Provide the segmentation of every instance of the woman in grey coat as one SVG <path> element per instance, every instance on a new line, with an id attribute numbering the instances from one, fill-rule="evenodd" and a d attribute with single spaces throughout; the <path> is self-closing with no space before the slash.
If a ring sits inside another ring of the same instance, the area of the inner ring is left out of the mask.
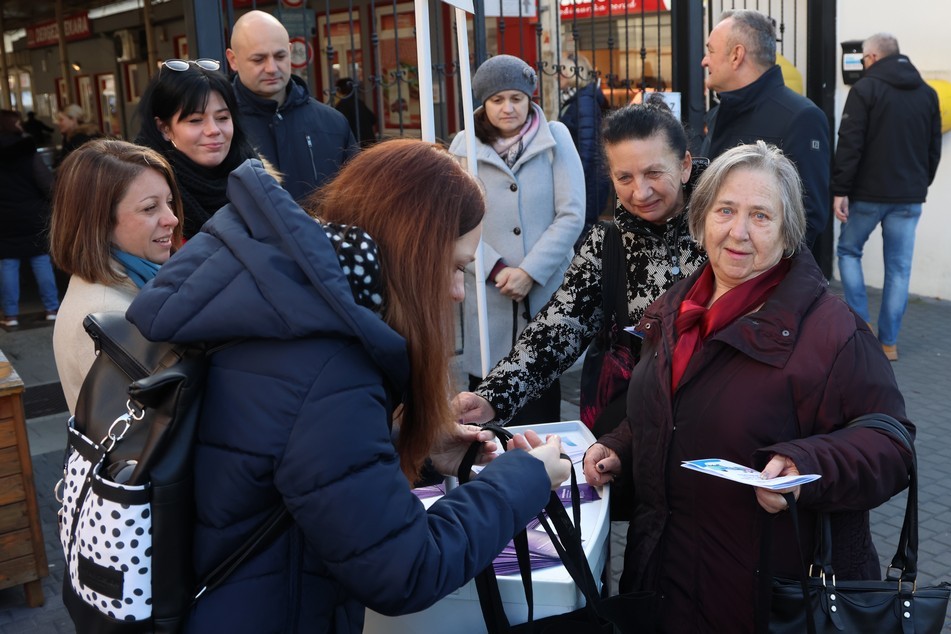
<path id="1" fill-rule="evenodd" d="M 585 188 L 581 161 L 565 125 L 547 121 L 541 108 L 530 100 L 538 81 L 535 70 L 519 58 L 500 54 L 482 64 L 473 77 L 473 92 L 482 106 L 475 111 L 476 155 L 479 179 L 485 184 L 487 204 L 483 227 L 483 239 L 490 356 L 490 365 L 494 365 L 510 350 L 520 332 L 557 289 L 573 256 L 573 246 L 584 224 Z M 464 363 L 472 388 L 481 382 L 480 346 L 476 312 L 474 267 L 468 266 L 466 276 Z M 525 408 L 513 423 L 560 420 L 560 386 L 558 381 Z M 465 135 L 457 135 L 449 151 L 465 164 L 467 151 Z"/>

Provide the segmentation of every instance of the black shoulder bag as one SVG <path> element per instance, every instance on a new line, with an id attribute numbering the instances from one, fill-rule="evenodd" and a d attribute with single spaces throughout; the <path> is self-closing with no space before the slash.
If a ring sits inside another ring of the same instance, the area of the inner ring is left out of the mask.
<path id="1" fill-rule="evenodd" d="M 947 582 L 931 587 L 918 588 L 917 582 L 918 523 L 917 508 L 917 462 L 913 440 L 905 427 L 892 417 L 882 414 L 868 414 L 852 421 L 847 425 L 872 428 L 895 438 L 909 450 L 912 456 L 907 503 L 897 551 L 882 581 L 862 580 L 837 580 L 832 565 L 831 521 L 827 513 L 820 514 L 818 529 L 819 537 L 809 575 L 802 569 L 799 580 L 773 578 L 770 610 L 768 616 L 768 632 L 779 634 L 862 632 L 905 634 L 938 634 L 943 628 L 951 587 Z M 786 493 L 790 514 L 802 552 L 795 496 Z M 770 527 L 764 532 L 763 563 L 767 562 Z M 760 632 L 764 630 L 760 611 L 758 616 Z"/>
<path id="2" fill-rule="evenodd" d="M 226 346 L 189 346 L 147 341 L 122 312 L 87 315 L 83 325 L 95 343 L 98 354 L 82 385 L 74 417 L 70 418 L 63 478 L 57 486 L 60 538 L 66 561 L 62 595 L 64 603 L 79 632 L 117 634 L 150 632 L 170 634 L 180 630 L 196 598 L 222 583 L 236 567 L 268 545 L 293 523 L 284 504 L 274 509 L 248 539 L 203 580 L 193 578 L 192 535 L 194 528 L 193 453 L 210 355 Z"/>
<path id="3" fill-rule="evenodd" d="M 601 286 L 603 320 L 602 327 L 588 347 L 583 364 L 580 382 L 580 418 L 592 431 L 596 439 L 614 430 L 626 416 L 627 401 L 626 396 L 632 370 L 637 361 L 637 352 L 632 335 L 624 330 L 629 324 L 626 266 L 622 237 L 615 221 L 605 221 L 602 249 Z M 630 521 L 636 504 L 633 479 L 628 473 L 617 479 L 613 485 L 610 511 L 612 521 Z"/>
<path id="4" fill-rule="evenodd" d="M 627 282 L 623 243 L 618 227 L 612 220 L 601 223 L 604 229 L 602 249 L 601 286 L 603 321 L 602 327 L 587 349 L 582 369 L 580 384 L 580 418 L 598 437 L 613 430 L 626 415 L 626 393 L 632 369 L 636 361 L 631 335 L 623 329 L 629 325 L 627 302 Z"/>
<path id="5" fill-rule="evenodd" d="M 572 519 L 568 514 L 559 496 L 552 491 L 548 504 L 537 518 L 548 534 L 564 566 L 587 602 L 581 609 L 536 620 L 533 616 L 533 600 L 532 579 L 526 531 L 522 530 L 514 539 L 522 584 L 525 592 L 528 618 L 526 623 L 514 626 L 510 625 L 504 610 L 493 565 L 491 564 L 476 576 L 475 582 L 488 634 L 632 634 L 654 631 L 657 607 L 654 592 L 633 592 L 602 599 L 583 548 L 581 526 L 580 495 L 575 469 L 571 468 Z M 474 443 L 460 467 L 458 474 L 460 483 L 467 482 L 478 448 L 478 443 Z M 510 431 L 493 424 L 483 426 L 494 432 L 504 446 L 511 437 Z"/>

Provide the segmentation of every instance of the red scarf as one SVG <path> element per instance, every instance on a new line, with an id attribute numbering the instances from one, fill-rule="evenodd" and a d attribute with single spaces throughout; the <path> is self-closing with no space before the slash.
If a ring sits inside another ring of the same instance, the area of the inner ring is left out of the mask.
<path id="1" fill-rule="evenodd" d="M 707 266 L 682 301 L 675 322 L 675 334 L 677 338 L 672 360 L 672 390 L 675 392 L 691 358 L 708 337 L 764 303 L 773 290 L 785 277 L 790 267 L 790 260 L 782 259 L 774 267 L 759 275 L 738 285 L 720 297 L 710 308 L 706 308 L 715 291 L 716 283 L 711 266 Z"/>

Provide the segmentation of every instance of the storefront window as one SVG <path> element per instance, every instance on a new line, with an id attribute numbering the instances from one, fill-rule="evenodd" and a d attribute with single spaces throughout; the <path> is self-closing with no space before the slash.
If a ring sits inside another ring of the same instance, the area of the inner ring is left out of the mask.
<path id="1" fill-rule="evenodd" d="M 673 58 L 670 13 L 666 11 L 613 13 L 610 17 L 596 13 L 593 17 L 576 17 L 562 8 L 562 53 L 572 53 L 576 51 L 589 60 L 600 78 L 602 90 L 612 106 L 621 106 L 641 99 L 644 92 L 671 91 L 672 63 Z"/>

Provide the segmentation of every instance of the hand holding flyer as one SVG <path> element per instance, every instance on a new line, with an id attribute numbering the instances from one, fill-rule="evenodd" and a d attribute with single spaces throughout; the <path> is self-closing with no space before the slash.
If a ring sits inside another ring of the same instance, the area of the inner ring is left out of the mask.
<path id="1" fill-rule="evenodd" d="M 822 476 L 815 474 L 785 476 L 769 479 L 763 479 L 759 471 L 723 459 L 700 459 L 702 460 L 684 461 L 681 466 L 688 469 L 734 481 L 740 483 L 772 490 L 780 490 L 795 487 L 818 479 Z"/>

